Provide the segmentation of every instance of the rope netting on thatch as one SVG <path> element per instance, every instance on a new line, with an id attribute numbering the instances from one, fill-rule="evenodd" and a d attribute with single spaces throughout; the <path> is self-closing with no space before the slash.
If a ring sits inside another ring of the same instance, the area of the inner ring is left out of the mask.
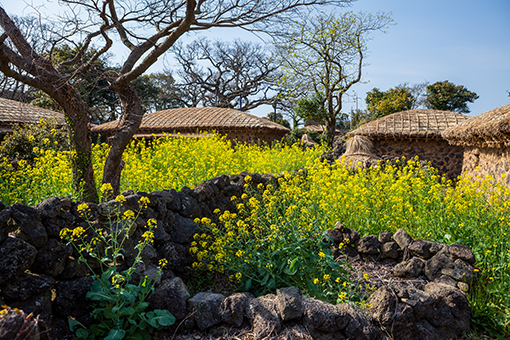
<path id="1" fill-rule="evenodd" d="M 404 139 L 411 138 L 441 138 L 441 132 L 446 129 L 452 127 L 469 119 L 470 117 L 455 112 L 436 110 L 417 109 L 398 112 L 367 123 L 348 133 L 348 136 L 360 135 L 375 138 L 400 138 Z"/>
<path id="2" fill-rule="evenodd" d="M 510 104 L 509 104 L 489 111 L 474 117 L 457 126 L 444 130 L 442 134 L 443 138 L 447 139 L 450 144 L 462 146 L 495 147 L 506 147 L 510 146 Z"/>
<path id="3" fill-rule="evenodd" d="M 147 114 L 143 116 L 138 132 L 146 134 L 169 132 L 180 132 L 193 133 L 198 130 L 203 131 L 213 131 L 211 130 L 223 131 L 226 129 L 238 131 L 253 130 L 258 130 L 271 131 L 285 133 L 291 130 L 281 125 L 235 109 L 211 107 L 194 107 L 192 108 L 179 108 L 164 110 Z M 91 132 L 107 135 L 113 133 L 119 124 L 119 121 L 112 121 L 92 128 Z"/>

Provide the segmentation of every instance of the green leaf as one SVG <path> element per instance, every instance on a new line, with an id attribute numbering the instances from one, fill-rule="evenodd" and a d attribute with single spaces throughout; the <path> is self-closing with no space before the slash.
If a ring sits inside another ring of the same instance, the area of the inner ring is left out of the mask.
<path id="1" fill-rule="evenodd" d="M 269 272 L 267 272 L 265 276 L 261 282 L 260 284 L 263 286 L 266 285 L 266 284 L 268 281 L 271 273 Z"/>
<path id="2" fill-rule="evenodd" d="M 76 331 L 76 334 L 78 338 L 79 339 L 84 338 L 82 339 L 87 339 L 89 335 L 89 333 L 85 328 L 81 328 Z"/>
<path id="3" fill-rule="evenodd" d="M 75 330 L 75 328 L 80 328 L 78 327 L 85 328 L 85 326 L 83 324 L 76 320 L 71 318 L 68 318 L 68 322 L 70 330 L 74 332 Z"/>
<path id="4" fill-rule="evenodd" d="M 124 330 L 118 329 L 112 329 L 104 340 L 119 340 L 124 338 L 126 332 Z"/>
<path id="5" fill-rule="evenodd" d="M 252 279 L 251 278 L 249 279 L 245 282 L 244 289 L 245 291 L 249 291 L 251 287 L 252 283 Z"/>
<path id="6" fill-rule="evenodd" d="M 121 316 L 133 316 L 131 315 L 135 314 L 135 309 L 132 307 L 128 307 L 126 308 L 122 308 L 122 309 L 118 314 L 119 318 Z"/>

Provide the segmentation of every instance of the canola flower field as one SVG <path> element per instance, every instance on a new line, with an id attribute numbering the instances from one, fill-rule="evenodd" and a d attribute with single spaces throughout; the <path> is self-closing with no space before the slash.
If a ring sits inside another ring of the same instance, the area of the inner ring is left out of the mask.
<path id="1" fill-rule="evenodd" d="M 510 189 L 496 182 L 491 178 L 460 178 L 454 182 L 441 178 L 434 169 L 421 167 L 417 160 L 403 160 L 397 165 L 378 166 L 354 171 L 340 161 L 331 166 L 318 160 L 323 148 L 302 150 L 300 146 L 276 145 L 272 148 L 242 145 L 232 147 L 225 139 L 216 136 L 202 139 L 157 139 L 150 148 L 142 143 L 132 143 L 123 157 L 126 163 L 120 190 L 149 191 L 194 186 L 214 176 L 241 172 L 278 173 L 282 175 L 276 182 L 266 185 L 251 185 L 248 177 L 245 192 L 241 197 L 232 197 L 238 212 L 216 211 L 219 220 L 217 224 L 206 218 L 197 221 L 200 227 L 189 250 L 194 256 L 193 268 L 198 271 L 217 272 L 227 276 L 240 287 L 261 294 L 281 286 L 296 285 L 308 294 L 335 303 L 349 300 L 367 308 L 364 295 L 355 294 L 359 289 L 348 278 L 346 267 L 335 262 L 327 244 L 323 242 L 324 231 L 333 227 L 338 221 L 364 235 L 404 229 L 414 238 L 422 238 L 447 244 L 460 243 L 469 246 L 475 254 L 479 281 L 469 295 L 474 323 L 479 329 L 503 336 L 510 336 L 510 243 L 509 239 Z M 49 196 L 72 194 L 68 156 L 64 152 L 39 151 L 41 155 L 34 165 L 20 164 L 16 170 L 6 163 L 0 164 L 1 200 L 8 205 L 16 202 L 34 204 Z M 94 167 L 99 180 L 107 149 L 106 145 L 95 145 L 94 150 Z M 365 286 L 359 288 L 368 291 L 375 287 Z"/>

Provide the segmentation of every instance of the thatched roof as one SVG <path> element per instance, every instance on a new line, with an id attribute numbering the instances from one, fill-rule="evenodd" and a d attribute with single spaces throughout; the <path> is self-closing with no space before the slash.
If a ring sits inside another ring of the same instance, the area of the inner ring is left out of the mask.
<path id="1" fill-rule="evenodd" d="M 423 109 L 415 109 L 406 111 L 398 112 L 367 123 L 352 131 L 347 134 L 349 136 L 360 135 L 374 138 L 391 139 L 397 138 L 399 139 L 422 138 L 437 139 L 441 138 L 441 132 L 446 129 L 468 120 L 470 117 L 455 112 Z"/>
<path id="2" fill-rule="evenodd" d="M 508 104 L 476 116 L 461 124 L 443 131 L 442 136 L 451 144 L 465 146 L 492 147 L 499 147 L 510 146 L 510 104 Z"/>
<path id="3" fill-rule="evenodd" d="M 15 124 L 38 123 L 41 119 L 50 120 L 48 119 L 56 120 L 57 124 L 65 125 L 65 119 L 63 114 L 53 111 L 45 109 L 25 103 L 4 98 L 0 98 L 0 132 L 8 132 L 12 131 L 12 125 Z"/>
<path id="4" fill-rule="evenodd" d="M 164 110 L 144 115 L 139 129 L 137 134 L 143 134 L 180 132 L 193 133 L 197 131 L 209 131 L 213 130 L 220 131 L 259 130 L 261 131 L 286 133 L 290 130 L 281 125 L 238 110 L 226 108 L 206 107 L 198 108 L 180 108 Z M 107 135 L 113 134 L 120 121 L 112 121 L 92 128 L 91 132 Z"/>

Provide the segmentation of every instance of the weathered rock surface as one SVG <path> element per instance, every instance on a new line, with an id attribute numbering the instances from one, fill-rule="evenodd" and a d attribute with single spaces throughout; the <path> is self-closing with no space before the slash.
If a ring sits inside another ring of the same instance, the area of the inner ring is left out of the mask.
<path id="1" fill-rule="evenodd" d="M 286 288 L 277 289 L 276 293 L 277 297 L 277 308 L 280 317 L 283 321 L 287 321 L 301 318 L 303 314 L 302 298 L 303 299 L 301 291 L 295 287 L 290 287 Z"/>
<path id="2" fill-rule="evenodd" d="M 276 305 L 276 296 L 271 294 L 250 300 L 246 308 L 245 313 L 247 317 L 252 325 L 255 336 L 262 338 L 270 336 L 277 333 L 281 330 L 282 326 Z"/>
<path id="3" fill-rule="evenodd" d="M 227 324 L 232 326 L 239 327 L 242 325 L 246 308 L 250 300 L 254 299 L 253 295 L 246 293 L 236 293 L 225 298 L 222 302 L 220 310 L 220 314 L 222 321 Z"/>
<path id="4" fill-rule="evenodd" d="M 220 309 L 222 303 L 225 298 L 225 296 L 221 294 L 209 293 L 199 293 L 192 297 L 189 301 L 190 307 L 194 312 L 194 318 L 197 325 L 200 330 L 205 330 L 221 322 Z"/>
<path id="5" fill-rule="evenodd" d="M 3 284 L 16 278 L 28 269 L 32 264 L 34 262 L 37 251 L 33 246 L 19 238 L 8 237 L 0 246 L 0 284 Z"/>
<path id="6" fill-rule="evenodd" d="M 37 275 L 29 273 L 23 273 L 15 279 L 1 286 L 1 290 L 3 295 L 6 299 L 15 300 L 25 300 L 34 295 L 44 292 L 48 291 L 52 288 L 56 281 L 52 278 L 48 276 L 42 275 Z"/>
<path id="7" fill-rule="evenodd" d="M 181 278 L 177 277 L 170 280 L 166 280 L 156 287 L 153 293 L 148 299 L 149 304 L 152 309 L 165 309 L 170 311 L 174 315 L 177 320 L 181 320 L 185 318 L 187 314 L 187 301 L 190 297 L 189 291 Z"/>
<path id="8" fill-rule="evenodd" d="M 381 244 L 377 238 L 373 235 L 363 236 L 360 240 L 359 239 L 356 243 L 356 247 L 357 251 L 361 254 L 370 255 L 375 255 L 379 254 L 379 249 Z"/>
<path id="9" fill-rule="evenodd" d="M 393 238 L 400 248 L 404 250 L 406 248 L 413 242 L 413 238 L 402 229 L 398 229 L 396 233 L 393 236 Z"/>

